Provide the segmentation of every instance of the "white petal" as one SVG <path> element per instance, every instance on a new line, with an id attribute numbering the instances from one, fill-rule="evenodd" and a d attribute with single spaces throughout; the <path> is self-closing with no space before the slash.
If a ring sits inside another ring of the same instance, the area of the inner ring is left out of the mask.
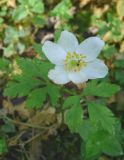
<path id="1" fill-rule="evenodd" d="M 71 80 L 69 80 L 67 72 L 64 70 L 64 66 L 56 66 L 55 69 L 50 70 L 48 74 L 48 76 L 54 83 L 59 84 L 65 84 L 69 82 Z"/>
<path id="2" fill-rule="evenodd" d="M 108 68 L 104 63 L 102 60 L 96 59 L 95 61 L 87 63 L 87 64 L 86 68 L 84 68 L 84 72 L 87 76 L 89 80 L 90 79 L 102 78 L 106 76 L 108 72 Z"/>
<path id="3" fill-rule="evenodd" d="M 47 58 L 54 64 L 59 64 L 59 65 L 63 64 L 63 62 L 66 57 L 66 51 L 65 53 L 64 49 L 62 49 L 59 45 L 54 43 L 50 41 L 46 41 L 43 46 L 42 49 Z"/>
<path id="4" fill-rule="evenodd" d="M 77 53 L 82 54 L 86 56 L 86 59 L 85 59 L 88 63 L 88 61 L 92 61 L 93 60 L 97 58 L 95 57 L 97 57 L 104 46 L 104 41 L 97 37 L 92 37 L 88 38 L 85 40 L 77 47 L 76 52 Z"/>
<path id="5" fill-rule="evenodd" d="M 78 45 L 78 41 L 74 34 L 70 32 L 66 31 L 63 31 L 60 36 L 59 41 L 58 39 L 58 44 L 63 48 L 64 48 L 66 52 L 74 52 L 76 49 Z"/>
<path id="6" fill-rule="evenodd" d="M 86 74 L 81 71 L 77 72 L 70 72 L 68 76 L 69 76 L 69 78 L 73 83 L 77 84 L 85 82 L 88 80 L 87 76 L 85 75 Z"/>

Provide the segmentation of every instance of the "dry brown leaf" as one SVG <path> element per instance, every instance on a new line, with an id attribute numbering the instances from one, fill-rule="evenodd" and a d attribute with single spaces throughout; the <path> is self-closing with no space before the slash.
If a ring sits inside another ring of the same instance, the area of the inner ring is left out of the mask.
<path id="1" fill-rule="evenodd" d="M 86 83 L 85 82 L 83 83 L 77 84 L 78 89 L 81 90 L 86 87 Z"/>
<path id="2" fill-rule="evenodd" d="M 85 6 L 92 1 L 90 0 L 80 0 L 80 8 L 84 7 Z"/>
<path id="3" fill-rule="evenodd" d="M 117 110 L 122 111 L 124 112 L 124 91 L 120 91 L 117 95 L 116 99 L 117 98 L 116 100 L 117 104 Z"/>
<path id="4" fill-rule="evenodd" d="M 55 112 L 55 109 L 51 107 L 50 107 L 46 109 L 45 109 L 42 111 L 41 112 L 37 111 L 35 115 L 29 120 L 29 124 L 30 123 L 34 125 L 38 125 L 36 126 L 40 125 L 44 125 L 43 126 L 52 124 L 56 122 L 57 120 Z"/>
<path id="5" fill-rule="evenodd" d="M 111 32 L 109 30 L 103 37 L 104 42 L 105 41 L 109 41 L 109 40 L 111 36 Z"/>
<path id="6" fill-rule="evenodd" d="M 120 45 L 120 52 L 124 52 L 124 41 L 122 41 L 122 43 Z"/>
<path id="7" fill-rule="evenodd" d="M 108 99 L 108 104 L 112 104 L 112 103 L 116 102 L 116 97 L 114 96 L 116 95 L 112 96 Z"/>
<path id="8" fill-rule="evenodd" d="M 120 19 L 122 20 L 124 17 L 124 0 L 118 0 L 117 3 L 116 7 L 117 13 Z"/>
<path id="9" fill-rule="evenodd" d="M 98 159 L 99 160 L 112 160 L 112 159 L 105 156 L 103 156 Z"/>
<path id="10" fill-rule="evenodd" d="M 14 107 L 10 100 L 3 100 L 3 108 L 2 109 L 5 114 L 9 114 L 13 115 L 14 111 Z"/>
<path id="11" fill-rule="evenodd" d="M 14 109 L 14 111 L 18 112 L 18 114 L 22 119 L 26 119 L 29 118 L 33 111 L 26 108 L 26 102 L 25 102 L 21 103 L 21 104 L 16 106 Z"/>
<path id="12" fill-rule="evenodd" d="M 25 102 L 22 103 L 18 105 L 14 106 L 10 100 L 3 100 L 3 110 L 5 114 L 9 114 L 14 115 L 15 112 L 18 113 L 19 117 L 23 118 L 21 119 L 25 119 L 29 118 L 32 112 L 32 111 L 27 109 L 26 106 Z"/>
<path id="13" fill-rule="evenodd" d="M 95 15 L 98 17 L 102 17 L 104 13 L 106 13 L 109 9 L 110 6 L 107 4 L 105 5 L 104 5 L 101 7 L 93 6 L 93 10 Z"/>
<path id="14" fill-rule="evenodd" d="M 12 74 L 16 75 L 20 75 L 22 72 L 18 65 L 17 64 L 16 60 L 14 60 L 12 66 L 13 64 L 13 73 Z"/>
<path id="15" fill-rule="evenodd" d="M 15 8 L 16 6 L 16 0 L 8 0 L 7 5 L 9 7 Z"/>

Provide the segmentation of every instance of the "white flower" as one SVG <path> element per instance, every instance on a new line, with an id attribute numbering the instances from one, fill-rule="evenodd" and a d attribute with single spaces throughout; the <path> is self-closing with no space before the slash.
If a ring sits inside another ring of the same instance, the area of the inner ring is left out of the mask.
<path id="1" fill-rule="evenodd" d="M 86 80 L 91 79 L 102 78 L 106 76 L 108 72 L 108 68 L 107 67 L 102 60 L 98 59 L 97 58 L 97 57 L 104 46 L 104 41 L 97 37 L 92 37 L 88 38 L 80 44 L 78 44 L 78 42 L 76 38 L 73 33 L 67 31 L 63 31 L 57 43 L 57 44 L 50 41 L 46 41 L 43 46 L 43 51 L 48 59 L 54 64 L 55 64 L 55 68 L 50 70 L 48 74 L 48 76 L 54 83 L 61 84 L 65 84 L 71 81 L 76 84 L 82 83 L 88 81 Z"/>

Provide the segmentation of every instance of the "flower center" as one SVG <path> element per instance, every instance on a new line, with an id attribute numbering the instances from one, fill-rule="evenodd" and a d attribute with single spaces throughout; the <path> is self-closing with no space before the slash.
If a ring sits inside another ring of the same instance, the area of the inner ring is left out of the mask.
<path id="1" fill-rule="evenodd" d="M 86 66 L 86 61 L 85 63 L 84 58 L 85 58 L 87 57 L 82 54 L 77 54 L 76 52 L 72 53 L 73 52 L 68 52 L 68 53 L 64 62 L 65 62 L 65 69 L 68 71 L 72 71 L 76 72 L 81 70 L 82 68 Z"/>

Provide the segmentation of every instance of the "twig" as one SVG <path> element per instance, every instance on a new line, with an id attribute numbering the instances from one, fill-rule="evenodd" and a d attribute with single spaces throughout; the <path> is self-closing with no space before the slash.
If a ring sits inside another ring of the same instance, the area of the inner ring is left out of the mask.
<path id="1" fill-rule="evenodd" d="M 24 146 L 29 143 L 33 141 L 43 134 L 42 132 L 34 136 L 22 144 Z"/>
<path id="2" fill-rule="evenodd" d="M 0 115 L 2 115 L 4 119 L 5 119 L 12 123 L 24 126 L 33 128 L 38 129 L 48 129 L 50 127 L 46 127 L 40 126 L 42 127 L 38 126 L 28 123 L 20 122 L 12 119 L 8 117 L 3 113 L 0 111 Z"/>

